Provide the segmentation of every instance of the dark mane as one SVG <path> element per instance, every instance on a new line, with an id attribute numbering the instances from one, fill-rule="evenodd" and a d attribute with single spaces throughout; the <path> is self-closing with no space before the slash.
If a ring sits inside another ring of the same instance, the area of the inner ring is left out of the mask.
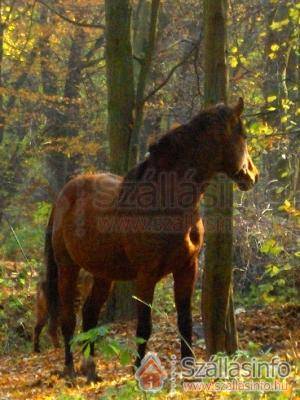
<path id="1" fill-rule="evenodd" d="M 231 112 L 230 108 L 222 104 L 221 104 L 216 107 L 210 108 L 201 112 L 197 115 L 189 122 L 172 129 L 164 135 L 155 143 L 149 146 L 150 158 L 155 159 L 159 158 L 163 156 L 175 161 L 183 147 L 186 143 L 190 143 L 196 135 L 198 136 L 208 131 L 213 127 L 218 127 L 218 129 L 223 130 L 225 124 L 229 114 Z"/>
<path id="2" fill-rule="evenodd" d="M 155 168 L 163 168 L 167 169 L 173 165 L 178 159 L 185 144 L 192 141 L 196 134 L 198 135 L 207 131 L 213 126 L 218 127 L 223 129 L 226 120 L 231 109 L 222 104 L 218 105 L 218 106 L 202 111 L 186 124 L 181 125 L 172 129 L 166 133 L 154 143 L 150 145 L 148 150 L 149 154 L 147 158 L 130 170 L 124 179 L 124 182 L 129 181 L 140 181 L 143 177 L 145 172 L 149 166 Z"/>
<path id="3" fill-rule="evenodd" d="M 148 158 L 142 162 L 139 163 L 129 171 L 126 175 L 124 179 L 124 182 L 128 181 L 132 182 L 141 180 L 147 168 L 148 164 Z"/>

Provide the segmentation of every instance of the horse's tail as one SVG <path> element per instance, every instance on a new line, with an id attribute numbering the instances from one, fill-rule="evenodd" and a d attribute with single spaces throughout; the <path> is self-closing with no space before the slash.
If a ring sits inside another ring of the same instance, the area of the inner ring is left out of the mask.
<path id="1" fill-rule="evenodd" d="M 46 294 L 48 313 L 51 321 L 56 321 L 58 316 L 59 308 L 58 280 L 58 267 L 54 255 L 52 242 L 53 222 L 53 218 L 54 210 L 52 210 L 46 231 L 44 252 L 46 268 Z"/>

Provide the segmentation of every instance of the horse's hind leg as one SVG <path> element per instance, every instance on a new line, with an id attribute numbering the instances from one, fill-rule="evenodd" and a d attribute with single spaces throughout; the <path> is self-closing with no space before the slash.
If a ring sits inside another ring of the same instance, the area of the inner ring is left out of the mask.
<path id="1" fill-rule="evenodd" d="M 36 300 L 36 324 L 34 328 L 33 342 L 34 346 L 34 351 L 36 352 L 40 352 L 39 339 L 42 330 L 47 321 L 48 317 L 47 305 L 44 288 L 43 283 L 40 282 L 38 286 Z"/>
<path id="2" fill-rule="evenodd" d="M 139 367 L 145 355 L 147 344 L 147 342 L 150 337 L 152 330 L 152 318 L 151 314 L 153 297 L 156 283 L 156 280 L 151 277 L 146 275 L 138 278 L 136 284 L 137 300 L 137 324 L 136 337 L 143 339 L 143 343 L 138 344 L 138 355 L 135 362 L 135 367 Z"/>
<path id="3" fill-rule="evenodd" d="M 93 328 L 97 325 L 99 315 L 101 308 L 107 299 L 112 285 L 112 282 L 108 280 L 98 278 L 94 278 L 94 282 L 91 290 L 87 298 L 83 307 L 82 314 L 82 325 L 83 331 L 87 331 Z M 88 359 L 84 359 L 82 365 L 82 371 L 86 376 L 89 381 L 95 381 L 99 380 L 97 375 L 94 361 L 92 357 L 94 356 L 94 345 L 92 342 L 90 349 L 90 356 Z"/>
<path id="4" fill-rule="evenodd" d="M 79 269 L 75 264 L 68 263 L 68 264 L 59 265 L 59 276 L 58 285 L 60 304 L 60 321 L 62 334 L 64 339 L 65 353 L 65 367 L 64 374 L 73 378 L 75 374 L 73 358 L 70 346 L 70 341 L 72 338 L 74 333 L 76 322 L 76 316 L 74 304 L 76 296 L 77 281 Z"/>
<path id="5" fill-rule="evenodd" d="M 47 321 L 47 314 L 44 315 L 46 316 L 38 316 L 38 319 L 36 324 L 34 328 L 34 339 L 33 337 L 34 351 L 36 352 L 40 352 L 39 338 L 42 330 Z"/>
<path id="6" fill-rule="evenodd" d="M 50 318 L 49 323 L 49 327 L 48 332 L 51 338 L 53 345 L 55 348 L 59 348 L 60 347 L 58 335 L 58 323 L 57 318 Z"/>
<path id="7" fill-rule="evenodd" d="M 177 318 L 178 326 L 181 338 L 181 358 L 194 357 L 192 346 L 192 298 L 197 271 L 198 259 L 194 259 L 184 268 L 178 270 L 173 273 L 174 281 L 174 287 L 175 301 L 177 312 Z"/>

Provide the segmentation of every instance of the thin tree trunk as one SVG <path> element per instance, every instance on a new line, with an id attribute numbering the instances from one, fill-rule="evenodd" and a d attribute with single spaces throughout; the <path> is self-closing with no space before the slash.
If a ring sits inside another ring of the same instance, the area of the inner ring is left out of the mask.
<path id="1" fill-rule="evenodd" d="M 76 100 L 79 95 L 79 87 L 81 79 L 82 61 L 85 34 L 83 28 L 76 28 L 72 42 L 69 55 L 67 73 L 64 91 L 64 96 L 68 102 L 63 112 L 59 111 L 52 107 L 46 108 L 45 113 L 47 117 L 47 127 L 46 129 L 48 136 L 54 139 L 60 138 L 73 137 L 78 134 L 78 125 L 79 107 Z M 64 184 L 76 173 L 76 161 L 74 157 L 67 157 L 64 153 L 56 151 L 52 151 L 46 156 L 47 174 L 52 192 L 52 196 L 55 197 Z M 49 44 L 50 33 L 46 32 L 40 42 L 41 64 L 41 73 L 43 90 L 46 95 L 53 96 L 58 95 L 57 81 L 57 77 L 49 67 L 52 57 L 52 53 Z M 49 10 L 42 6 L 40 16 L 41 24 L 49 23 Z"/>
<path id="2" fill-rule="evenodd" d="M 160 0 L 152 0 L 151 6 L 148 38 L 144 43 L 142 51 L 144 57 L 141 61 L 141 65 L 138 76 L 135 100 L 135 118 L 130 143 L 130 148 L 129 165 L 130 167 L 134 166 L 139 159 L 140 133 L 143 121 L 144 109 L 144 94 L 150 70 L 155 47 L 158 15 Z M 142 14 L 147 17 L 147 13 Z M 144 23 L 147 27 L 146 21 Z"/>
<path id="3" fill-rule="evenodd" d="M 3 57 L 4 51 L 3 53 L 4 36 L 5 24 L 0 22 L 0 88 L 2 89 L 3 84 L 2 77 Z M 1 143 L 3 139 L 4 129 L 4 120 L 5 122 L 3 103 L 3 94 L 1 89 L 0 98 L 0 143 Z"/>
<path id="4" fill-rule="evenodd" d="M 202 299 L 201 303 L 207 356 L 220 352 L 233 353 L 237 348 L 237 338 L 232 297 L 232 247 L 233 243 L 232 228 L 233 187 L 231 182 L 223 177 L 217 176 L 207 189 L 205 204 L 205 220 L 206 238 L 205 261 L 202 288 Z M 227 33 L 226 25 L 227 15 L 227 0 L 204 0 L 205 40 L 205 78 L 204 89 L 206 106 L 222 101 L 227 103 L 228 81 L 226 63 Z"/>
<path id="5" fill-rule="evenodd" d="M 2 173 L 0 179 L 0 188 L 7 188 L 7 179 L 16 182 L 21 171 L 20 164 L 22 157 L 17 148 L 13 154 L 9 154 L 5 170 Z M 0 98 L 0 147 L 3 142 L 4 133 L 6 126 L 6 120 L 15 103 L 17 96 L 15 95 L 11 95 L 4 104 L 4 97 L 1 91 Z M 33 48 L 28 56 L 24 70 L 24 72 L 17 78 L 12 86 L 15 92 L 23 86 L 28 76 L 37 54 L 36 48 Z M 17 191 L 17 184 L 11 185 L 10 183 L 8 192 L 7 189 L 0 197 L 0 225 L 1 223 L 5 208 L 9 205 L 10 201 Z M 0 26 L 0 87 L 2 88 L 4 83 L 3 80 L 3 67 L 4 47 L 3 49 L 4 41 L 4 35 L 9 19 L 7 16 L 6 22 L 2 22 Z M 6 152 L 5 148 L 0 148 L 0 151 Z M 2 3 L 0 0 L 0 12 L 2 9 Z"/>
<path id="6" fill-rule="evenodd" d="M 133 114 L 134 108 L 134 89 L 133 60 L 131 42 L 131 4 L 129 0 L 106 0 L 105 4 L 106 20 L 106 55 L 107 77 L 108 103 L 108 123 L 107 127 L 110 149 L 110 165 L 111 171 L 120 175 L 124 175 L 128 170 L 130 141 L 134 120 Z M 109 299 L 105 318 L 110 321 L 121 318 L 129 318 L 135 316 L 135 309 L 132 297 L 133 291 L 133 286 L 132 282 L 117 282 L 115 286 L 114 290 Z"/>
<path id="7" fill-rule="evenodd" d="M 139 136 L 143 120 L 143 114 L 144 104 L 143 99 L 154 51 L 159 4 L 161 0 L 152 0 L 151 6 L 149 27 L 147 31 L 147 37 L 141 49 L 144 55 L 139 68 L 135 68 L 137 77 L 136 94 L 134 86 L 134 67 L 131 40 L 131 3 L 127 0 L 106 0 L 106 54 L 108 101 L 108 132 L 110 147 L 110 164 L 112 172 L 123 175 L 138 162 Z M 107 306 L 106 319 L 111 320 L 122 318 L 129 318 L 136 314 L 132 299 L 133 289 L 133 284 L 129 282 L 118 282 L 110 298 Z M 148 5 L 139 2 L 140 10 Z M 137 35 L 138 31 L 139 21 L 136 21 Z M 142 14 L 138 12 L 137 18 Z"/>
<path id="8" fill-rule="evenodd" d="M 109 138 L 110 150 L 110 165 L 112 172 L 123 175 L 127 172 L 128 168 L 129 145 L 133 127 L 134 93 L 133 64 L 131 41 L 131 5 L 129 0 L 106 0 L 105 4 L 106 18 L 106 54 L 107 76 L 108 104 L 108 122 L 107 129 Z"/>
<path id="9" fill-rule="evenodd" d="M 0 89 L 2 89 L 3 82 L 2 81 L 2 77 L 3 57 L 3 53 L 4 35 L 4 31 L 5 25 L 0 22 Z M 1 90 L 0 97 L 0 144 L 2 143 L 4 131 L 4 120 L 3 99 L 3 95 Z M 5 206 L 4 196 L 2 195 L 1 194 L 0 201 L 0 223 L 1 223 Z M 2 10 L 2 2 L 0 2 L 0 13 Z M 2 179 L 0 179 L 1 184 L 2 183 Z"/>

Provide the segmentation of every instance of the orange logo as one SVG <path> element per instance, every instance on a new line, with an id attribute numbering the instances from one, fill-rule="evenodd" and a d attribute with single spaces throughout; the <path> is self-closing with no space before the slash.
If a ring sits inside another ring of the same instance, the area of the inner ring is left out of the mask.
<path id="1" fill-rule="evenodd" d="M 141 366 L 137 370 L 134 377 L 138 380 L 140 388 L 144 391 L 155 392 L 161 390 L 164 384 L 164 381 L 167 377 L 167 373 L 162 365 L 160 360 L 156 353 L 149 352 L 142 361 Z"/>

